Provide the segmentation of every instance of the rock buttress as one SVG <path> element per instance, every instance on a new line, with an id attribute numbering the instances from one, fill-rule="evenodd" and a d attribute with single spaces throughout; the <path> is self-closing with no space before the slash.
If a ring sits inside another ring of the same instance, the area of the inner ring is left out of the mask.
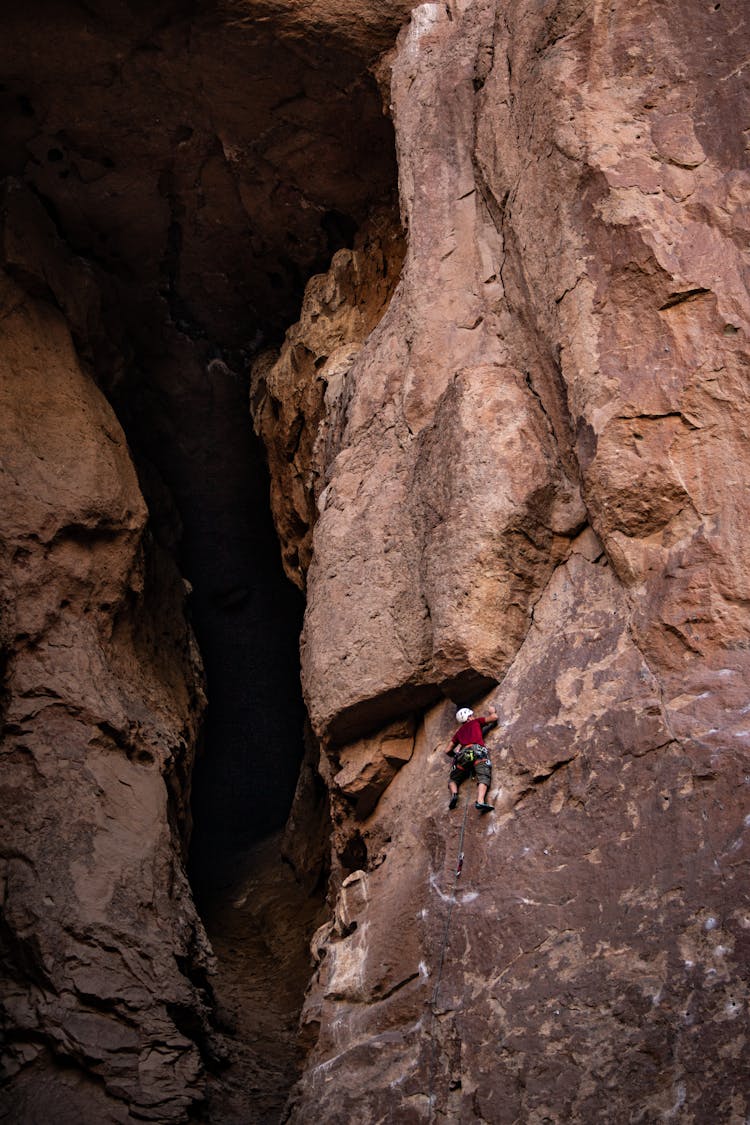
<path id="1" fill-rule="evenodd" d="M 379 325 L 343 361 L 297 448 L 317 449 L 314 530 L 304 529 L 308 603 L 302 649 L 304 690 L 332 799 L 335 910 L 313 943 L 317 966 L 303 1020 L 316 1041 L 291 1108 L 292 1121 L 451 1121 L 744 1120 L 748 1110 L 741 1061 L 748 1028 L 746 965 L 750 918 L 742 871 L 746 865 L 748 572 L 741 536 L 747 521 L 747 211 L 748 171 L 739 125 L 747 116 L 747 32 L 738 3 L 605 10 L 593 3 L 504 6 L 480 1 L 418 6 L 389 60 L 406 250 L 400 281 Z M 463 807 L 448 817 L 445 759 L 456 702 L 496 703 L 502 722 L 492 738 L 494 816 L 468 812 L 463 873 L 455 880 Z"/>

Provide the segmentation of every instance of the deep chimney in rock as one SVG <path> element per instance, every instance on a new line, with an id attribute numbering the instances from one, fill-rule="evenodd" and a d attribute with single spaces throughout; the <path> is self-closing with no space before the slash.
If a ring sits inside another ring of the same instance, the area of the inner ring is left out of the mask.
<path id="1" fill-rule="evenodd" d="M 307 1122 L 446 1121 L 744 1121 L 747 1117 L 748 772 L 750 645 L 747 218 L 748 27 L 744 0 L 661 0 L 657 6 L 561 0 L 199 0 L 28 0 L 0 16 L 0 198 L 1 664 L 4 668 L 0 954 L 8 1114 L 18 1121 Z M 446 776 L 457 703 L 499 718 L 489 737 L 492 811 L 475 807 L 471 777 L 449 808 Z M 246 845 L 284 819 L 303 743 L 298 671 L 307 712 L 300 780 L 285 831 Z M 199 916 L 184 870 L 191 784 Z"/>
<path id="2" fill-rule="evenodd" d="M 66 312 L 79 348 L 124 425 L 150 511 L 150 531 L 175 558 L 192 588 L 188 606 L 208 677 L 208 713 L 194 780 L 194 871 L 199 881 L 225 865 L 230 854 L 285 822 L 301 757 L 303 715 L 295 657 L 302 601 L 282 579 L 268 505 L 268 478 L 248 410 L 249 367 L 257 350 L 279 341 L 299 306 L 306 278 L 328 266 L 332 253 L 349 245 L 371 207 L 394 199 L 395 165 L 391 127 L 368 67 L 380 43 L 336 41 L 331 29 L 263 19 L 244 5 L 207 5 L 197 17 L 189 4 L 167 3 L 134 16 L 64 4 L 45 5 L 43 25 L 32 5 L 5 18 L 2 175 L 12 175 L 51 217 L 46 236 L 87 271 L 85 296 L 62 280 L 51 292 Z"/>
<path id="3" fill-rule="evenodd" d="M 44 976 L 48 1008 L 64 992 L 89 1024 L 79 1034 L 60 1012 L 5 1016 L 16 1117 L 54 1106 L 58 1122 L 104 1119 L 115 1096 L 140 1112 L 158 1096 L 164 1120 L 177 1120 L 204 1099 L 203 1069 L 218 1066 L 209 951 L 185 881 L 181 849 L 189 839 L 192 890 L 217 916 L 216 891 L 233 884 L 249 850 L 286 822 L 303 756 L 305 714 L 300 687 L 298 645 L 304 596 L 285 575 L 270 504 L 267 454 L 254 431 L 250 410 L 251 364 L 281 342 L 311 276 L 327 269 L 333 255 L 352 253 L 357 233 L 375 210 L 398 231 L 393 130 L 370 66 L 393 40 L 404 11 L 397 8 L 370 28 L 297 16 L 293 6 L 172 0 L 146 5 L 38 1 L 0 16 L 0 177 L 2 181 L 3 361 L 11 369 L 3 418 L 9 549 L 3 588 L 2 657 L 6 747 L 20 770 L 29 753 L 52 776 L 73 758 L 81 771 L 59 797 L 29 776 L 11 815 L 10 838 L 18 871 L 34 871 L 34 890 L 10 878 L 3 938 L 8 975 L 17 998 Z M 283 1023 L 300 1003 L 307 972 L 307 939 L 320 895 L 309 906 L 292 887 L 283 893 L 300 904 L 284 923 L 289 986 Z M 281 923 L 258 891 L 244 923 L 246 935 Z M 115 968 L 135 956 L 147 960 L 146 992 L 128 1000 L 132 973 Z M 156 1043 L 166 1043 L 163 1069 L 139 1079 L 138 1059 Z M 278 847 L 266 853 L 266 888 L 274 881 Z M 166 1081 L 165 1073 L 181 1058 L 188 1077 Z M 73 1060 L 75 1081 L 56 1071 L 56 1059 Z M 24 911 L 45 915 L 24 937 Z M 300 865 L 324 864 L 320 842 Z M 277 1110 L 287 1093 L 283 1085 L 270 1094 Z M 86 963 L 85 980 L 68 966 Z"/>

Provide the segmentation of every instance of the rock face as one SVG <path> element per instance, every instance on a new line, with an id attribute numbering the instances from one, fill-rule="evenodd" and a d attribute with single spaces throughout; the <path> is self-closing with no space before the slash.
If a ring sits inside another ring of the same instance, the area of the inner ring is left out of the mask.
<path id="1" fill-rule="evenodd" d="M 348 399 L 347 377 L 353 360 L 385 311 L 400 274 L 404 252 L 402 231 L 388 211 L 371 218 L 359 233 L 354 248 L 338 250 L 327 273 L 315 276 L 307 287 L 299 322 L 288 331 L 280 353 L 270 349 L 254 364 L 251 397 L 255 426 L 265 445 L 271 469 L 271 503 L 287 576 L 303 589 L 311 557 L 312 530 L 319 507 L 325 506 L 327 465 L 339 449 L 330 447 L 330 438 L 337 443 L 341 440 L 341 418 L 345 415 Z"/>
<path id="2" fill-rule="evenodd" d="M 278 1111 L 279 1089 L 252 1097 L 265 1060 L 247 1041 L 223 1087 L 212 988 L 213 958 L 184 874 L 192 768 L 206 698 L 177 564 L 207 563 L 193 606 L 207 605 L 205 659 L 217 652 L 220 708 L 271 665 L 240 667 L 234 653 L 261 646 L 272 585 L 250 589 L 242 565 L 257 547 L 252 489 L 232 476 L 238 457 L 253 456 L 246 401 L 268 456 L 273 512 L 286 573 L 306 595 L 301 677 L 310 724 L 301 779 L 281 850 L 307 893 L 330 873 L 328 916 L 315 933 L 300 1045 L 308 1054 L 286 1113 L 290 1122 L 686 1122 L 747 1121 L 748 949 L 748 609 L 747 258 L 750 193 L 746 144 L 748 29 L 741 0 L 603 6 L 595 0 L 449 0 L 445 3 L 254 0 L 31 3 L 2 14 L 0 362 L 2 826 L 3 1117 L 29 1125 L 246 1118 Z M 277 949 L 301 977 L 298 934 L 319 920 L 257 862 L 236 903 L 213 910 L 222 994 L 262 1011 L 239 1011 L 235 1026 L 270 1043 L 275 1008 L 285 1049 L 267 1067 L 277 1086 L 296 1071 L 290 1032 L 299 987 L 245 984 L 253 895 L 264 899 L 255 940 L 270 975 Z M 471 782 L 448 814 L 445 757 L 456 704 L 495 705 L 493 815 L 476 814 Z M 273 760 L 249 709 L 213 719 L 219 741 L 248 749 L 247 763 L 230 752 L 219 807 L 241 779 L 264 798 L 294 759 Z M 312 273 L 298 322 L 274 351 Z M 390 193 L 398 170 L 401 222 Z"/>
<path id="3" fill-rule="evenodd" d="M 102 394 L 79 364 L 64 319 L 48 303 L 35 300 L 4 275 L 1 294 L 3 351 L 2 394 L 2 639 L 5 679 L 2 795 L 3 823 L 2 893 L 6 1076 L 17 1077 L 10 1100 L 11 1120 L 48 1120 L 52 1105 L 60 1121 L 180 1120 L 202 1094 L 195 1028 L 207 1023 L 206 973 L 212 959 L 183 874 L 179 830 L 186 830 L 192 750 L 203 701 L 200 660 L 182 614 L 184 591 L 172 562 L 147 541 L 145 507 L 121 428 Z"/>
<path id="4" fill-rule="evenodd" d="M 330 293 L 340 293 L 340 266 L 308 290 L 304 313 L 274 369 L 266 359 L 257 376 L 302 423 L 294 448 L 315 451 L 293 471 L 318 508 L 313 530 L 293 526 L 288 486 L 275 514 L 286 558 L 307 569 L 302 681 L 332 799 L 335 908 L 313 945 L 318 965 L 303 1020 L 318 1036 L 291 1108 L 292 1121 L 745 1121 L 748 1095 L 742 1072 L 748 1025 L 746 968 L 750 927 L 744 872 L 748 857 L 748 568 L 743 549 L 749 458 L 746 428 L 748 160 L 740 125 L 750 109 L 745 71 L 749 35 L 740 4 L 604 8 L 595 4 L 463 2 L 416 6 L 389 60 L 406 252 L 401 278 L 386 313 L 355 354 L 349 348 L 311 410 L 297 408 L 311 386 L 289 363 L 295 350 L 326 357 L 342 342 L 337 328 L 321 340 Z M 446 813 L 445 760 L 456 702 L 496 703 L 501 725 L 493 736 L 495 814 Z M 366 299 L 351 289 L 340 324 Z M 278 497 L 289 474 L 271 457 Z"/>

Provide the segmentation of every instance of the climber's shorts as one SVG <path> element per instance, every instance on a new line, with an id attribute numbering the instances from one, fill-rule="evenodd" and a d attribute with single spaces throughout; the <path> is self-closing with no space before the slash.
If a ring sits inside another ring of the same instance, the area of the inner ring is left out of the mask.
<path id="1" fill-rule="evenodd" d="M 489 787 L 491 784 L 492 771 L 491 762 L 488 755 L 484 754 L 483 756 L 475 758 L 473 762 L 462 768 L 455 764 L 449 775 L 449 780 L 459 785 L 472 775 L 476 777 L 477 782 L 485 784 Z"/>

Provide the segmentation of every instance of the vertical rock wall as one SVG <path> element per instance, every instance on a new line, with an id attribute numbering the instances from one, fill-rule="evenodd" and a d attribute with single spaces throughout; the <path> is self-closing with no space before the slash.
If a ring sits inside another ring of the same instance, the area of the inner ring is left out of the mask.
<path id="1" fill-rule="evenodd" d="M 748 1111 L 743 1059 L 747 1037 L 748 859 L 748 569 L 741 539 L 747 520 L 748 439 L 746 431 L 748 170 L 746 149 L 748 28 L 741 3 L 621 5 L 456 0 L 418 6 L 388 63 L 407 248 L 401 279 L 386 313 L 355 354 L 348 352 L 296 438 L 296 449 L 316 449 L 307 486 L 318 508 L 311 541 L 276 507 L 285 555 L 308 564 L 302 683 L 332 796 L 335 911 L 315 942 L 317 966 L 303 1019 L 317 1039 L 292 1108 L 293 1121 L 744 1121 Z M 502 722 L 493 737 L 495 814 L 446 813 L 445 759 L 455 702 L 495 702 Z M 315 301 L 338 284 L 336 270 L 314 290 L 289 346 L 327 357 Z M 292 374 L 264 366 L 262 376 L 284 408 L 305 393 Z"/>
<path id="2" fill-rule="evenodd" d="M 210 954 L 184 878 L 181 853 L 203 687 L 175 566 L 152 539 L 124 435 L 88 364 L 131 420 L 165 388 L 190 411 L 189 380 L 232 378 L 220 355 L 240 364 L 289 309 L 301 276 L 370 213 L 356 241 L 314 282 L 278 360 L 266 354 L 253 374 L 253 416 L 269 452 L 274 509 L 287 572 L 308 594 L 301 674 L 333 816 L 331 916 L 312 943 L 316 965 L 302 1022 L 310 1057 L 289 1111 L 293 1121 L 744 1121 L 749 913 L 746 890 L 748 576 L 742 533 L 747 521 L 747 24 L 740 0 L 604 6 L 596 0 L 454 0 L 416 5 L 394 51 L 374 67 L 397 129 L 402 230 L 384 210 L 392 171 L 389 124 L 379 117 L 367 69 L 413 5 L 235 1 L 193 8 L 167 0 L 137 17 L 113 4 L 31 4 L 4 17 L 1 168 L 46 201 L 47 216 L 11 184 L 4 198 L 0 320 L 3 538 L 0 655 L 4 672 L 1 895 L 7 1117 L 25 1121 L 183 1121 L 200 1112 L 212 1042 L 208 1028 Z M 455 703 L 495 701 L 493 817 L 447 813 L 444 756 Z M 317 791 L 308 765 L 283 848 L 311 885 L 320 870 L 320 809 L 312 850 L 303 794 Z"/>
<path id="3" fill-rule="evenodd" d="M 64 317 L 47 300 L 37 300 L 3 273 L 0 283 L 0 330 L 3 530 L 1 636 L 4 669 L 1 874 L 4 1055 L 4 1116 L 28 1123 L 54 1118 L 61 1122 L 181 1121 L 202 1096 L 200 1044 L 206 1037 L 210 950 L 193 907 L 182 864 L 182 835 L 187 833 L 192 755 L 203 699 L 200 660 L 183 616 L 184 588 L 171 560 L 158 550 L 146 531 L 147 514 L 122 431 L 107 401 L 79 362 Z"/>

